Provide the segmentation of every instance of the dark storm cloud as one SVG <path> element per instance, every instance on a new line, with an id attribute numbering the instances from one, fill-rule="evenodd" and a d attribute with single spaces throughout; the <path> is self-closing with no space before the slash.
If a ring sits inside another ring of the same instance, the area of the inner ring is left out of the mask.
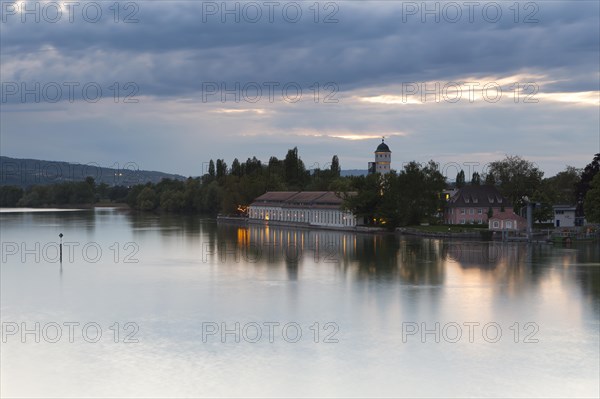
<path id="1" fill-rule="evenodd" d="M 306 164 L 329 162 L 333 154 L 338 154 L 344 168 L 365 168 L 380 135 L 386 135 L 394 153 L 394 169 L 409 160 L 449 162 L 489 162 L 514 153 L 535 161 L 551 175 L 568 164 L 583 167 L 598 149 L 599 31 L 599 5 L 598 1 L 542 2 L 520 2 L 518 19 L 515 23 L 514 2 L 480 2 L 471 24 L 465 7 L 460 22 L 434 21 L 431 14 L 423 24 L 419 10 L 415 15 L 405 12 L 412 6 L 422 7 L 423 2 L 320 2 L 319 24 L 314 22 L 313 1 L 300 3 L 304 16 L 295 24 L 276 14 L 272 24 L 264 15 L 259 24 L 246 21 L 221 23 L 220 15 L 210 15 L 203 21 L 202 4 L 223 4 L 186 1 L 138 2 L 137 23 L 122 23 L 127 10 L 120 8 L 120 22 L 115 24 L 109 2 L 100 2 L 104 16 L 96 23 L 87 23 L 76 13 L 72 24 L 65 15 L 58 23 L 21 21 L 21 15 L 1 15 L 7 21 L 0 24 L 0 80 L 5 83 L 59 82 L 99 82 L 106 96 L 96 104 L 83 101 L 35 104 L 29 95 L 24 104 L 19 93 L 2 100 L 0 125 L 3 155 L 102 164 L 136 162 L 141 168 L 196 175 L 209 159 L 256 156 L 267 161 L 270 155 L 284 156 L 288 148 L 298 146 Z M 455 82 L 466 79 L 479 81 L 502 80 L 505 95 L 502 102 L 397 104 L 403 82 Z M 201 90 L 206 82 L 223 82 L 231 89 L 235 83 L 298 82 L 306 89 L 301 102 L 292 104 L 283 101 L 237 102 L 202 101 Z M 513 103 L 509 86 L 514 78 L 539 84 L 539 104 Z M 339 90 L 337 104 L 314 103 L 309 85 L 334 82 Z M 112 83 L 135 82 L 139 103 L 112 102 Z M 482 16 L 481 9 L 487 4 L 500 4 L 503 15 L 495 24 Z M 337 5 L 336 23 L 322 23 L 329 10 L 325 4 Z M 428 7 L 441 7 L 452 2 L 428 3 Z M 571 99 L 563 93 L 575 92 Z"/>
<path id="2" fill-rule="evenodd" d="M 215 15 L 205 15 L 207 2 L 138 2 L 137 23 L 115 23 L 108 3 L 101 3 L 104 14 L 98 23 L 86 23 L 76 11 L 73 24 L 65 16 L 57 23 L 21 21 L 19 15 L 8 15 L 3 23 L 0 41 L 2 48 L 3 81 L 95 81 L 99 82 L 136 81 L 142 94 L 161 96 L 198 96 L 204 82 L 227 82 L 230 86 L 237 82 L 297 82 L 306 87 L 315 82 L 336 82 L 342 91 L 404 82 L 432 80 L 449 81 L 465 76 L 509 75 L 523 71 L 551 75 L 545 91 L 576 91 L 597 90 L 598 46 L 598 2 L 532 2 L 538 9 L 520 9 L 517 24 L 509 3 L 501 3 L 502 17 L 494 24 L 476 7 L 471 24 L 466 7 L 461 6 L 463 15 L 457 24 L 446 21 L 440 7 L 438 24 L 430 14 L 424 24 L 420 10 L 414 15 L 407 15 L 407 2 L 336 2 L 335 23 L 315 23 L 309 2 L 300 4 L 303 14 L 298 23 L 291 23 L 275 10 L 272 24 L 264 14 L 258 23 L 250 23 L 242 16 L 237 24 L 229 14 L 226 24 L 221 22 L 221 10 Z M 523 19 L 532 13 L 538 23 L 524 23 Z M 256 2 L 265 14 L 264 2 Z M 320 19 L 328 14 L 321 10 Z"/>

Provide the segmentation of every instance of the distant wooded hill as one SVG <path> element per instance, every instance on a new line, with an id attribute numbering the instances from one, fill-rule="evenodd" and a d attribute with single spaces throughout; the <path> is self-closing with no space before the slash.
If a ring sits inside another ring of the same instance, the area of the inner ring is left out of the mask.
<path id="1" fill-rule="evenodd" d="M 14 158 L 0 156 L 0 185 L 11 185 L 25 188 L 34 185 L 43 185 L 67 182 L 74 182 L 83 181 L 90 176 L 94 178 L 97 184 L 105 183 L 111 186 L 121 185 L 126 186 L 149 183 L 157 183 L 166 178 L 177 180 L 186 180 L 185 176 L 155 171 L 140 170 L 136 163 L 127 163 L 120 165 L 115 164 L 110 167 L 103 167 L 95 163 L 83 164 L 55 161 Z"/>

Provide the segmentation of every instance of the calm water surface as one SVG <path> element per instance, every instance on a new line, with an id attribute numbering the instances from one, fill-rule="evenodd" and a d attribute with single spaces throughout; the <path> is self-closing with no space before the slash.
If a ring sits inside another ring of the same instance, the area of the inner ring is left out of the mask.
<path id="1" fill-rule="evenodd" d="M 186 216 L 136 215 L 114 209 L 80 211 L 1 213 L 1 316 L 3 331 L 0 390 L 2 397 L 184 397 L 188 396 L 499 397 L 599 397 L 600 249 L 597 243 L 564 248 L 541 244 L 527 245 L 407 238 L 255 226 L 217 226 L 213 220 Z M 57 260 L 58 233 L 64 233 L 63 263 Z M 22 335 L 24 327 L 34 332 Z"/>

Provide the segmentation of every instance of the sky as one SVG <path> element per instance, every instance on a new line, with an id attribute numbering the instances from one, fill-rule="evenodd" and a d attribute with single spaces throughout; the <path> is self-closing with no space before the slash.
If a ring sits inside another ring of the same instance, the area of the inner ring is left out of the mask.
<path id="1" fill-rule="evenodd" d="M 447 177 L 454 178 L 458 167 L 484 173 L 487 164 L 508 154 L 524 156 L 551 176 L 568 166 L 584 167 L 600 149 L 600 9 L 598 1 L 453 1 L 435 2 L 367 1 L 232 1 L 14 2 L 0 1 L 0 79 L 2 83 L 0 119 L 0 153 L 5 156 L 67 161 L 113 167 L 133 162 L 142 169 L 197 176 L 204 172 L 209 159 L 242 160 L 254 156 L 266 162 L 272 154 L 282 159 L 289 148 L 296 147 L 308 168 L 325 167 L 336 154 L 343 169 L 365 169 L 383 135 L 392 152 L 392 169 L 401 169 L 404 162 L 436 160 Z"/>

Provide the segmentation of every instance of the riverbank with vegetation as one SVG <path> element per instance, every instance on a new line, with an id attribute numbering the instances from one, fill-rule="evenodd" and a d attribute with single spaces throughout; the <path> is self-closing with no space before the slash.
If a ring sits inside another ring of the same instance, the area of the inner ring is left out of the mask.
<path id="1" fill-rule="evenodd" d="M 191 177 L 184 181 L 164 179 L 158 183 L 150 183 L 127 186 L 109 186 L 105 183 L 97 184 L 91 176 L 84 181 L 31 186 L 25 189 L 14 186 L 0 186 L 0 207 L 47 207 L 92 206 L 96 204 L 126 204 L 136 211 L 190 213 L 213 215 L 243 216 L 254 199 L 268 191 L 334 191 L 344 198 L 344 207 L 370 226 L 393 230 L 398 227 L 429 225 L 430 233 L 454 233 L 454 229 L 465 229 L 465 225 L 447 227 L 440 225 L 446 200 L 441 193 L 449 187 L 459 188 L 465 185 L 493 184 L 504 197 L 508 199 L 517 212 L 524 204 L 524 198 L 539 204 L 534 211 L 534 221 L 541 222 L 552 218 L 552 204 L 577 204 L 578 210 L 584 209 L 588 222 L 600 222 L 600 154 L 596 154 L 592 162 L 583 169 L 571 167 L 553 177 L 543 178 L 543 173 L 533 163 L 516 156 L 508 156 L 504 159 L 490 163 L 486 174 L 482 176 L 475 172 L 468 183 L 463 170 L 458 173 L 454 182 L 450 182 L 442 173 L 439 165 L 433 161 L 423 164 L 412 162 L 405 163 L 402 169 L 384 175 L 374 174 L 363 176 L 342 176 L 338 157 L 334 156 L 326 167 L 307 170 L 296 148 L 289 150 L 283 160 L 272 156 L 266 164 L 254 157 L 244 162 L 234 159 L 230 167 L 221 159 L 209 162 L 207 171 L 200 177 Z"/>

